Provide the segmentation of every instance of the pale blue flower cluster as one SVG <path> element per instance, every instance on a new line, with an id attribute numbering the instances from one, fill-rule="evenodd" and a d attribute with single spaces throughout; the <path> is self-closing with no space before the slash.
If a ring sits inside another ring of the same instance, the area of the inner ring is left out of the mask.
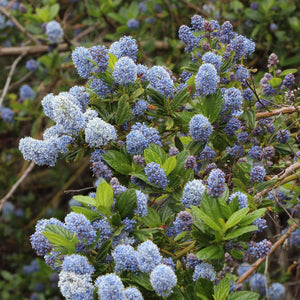
<path id="1" fill-rule="evenodd" d="M 204 63 L 208 63 L 213 64 L 217 71 L 219 71 L 221 66 L 222 66 L 222 58 L 221 56 L 216 54 L 212 52 L 207 52 L 203 55 L 202 59 Z"/>
<path id="2" fill-rule="evenodd" d="M 91 81 L 90 87 L 96 95 L 100 96 L 101 99 L 105 99 L 105 97 L 111 92 L 111 88 L 101 79 L 95 78 Z"/>
<path id="3" fill-rule="evenodd" d="M 123 36 L 118 42 L 114 42 L 110 47 L 108 52 L 114 55 L 119 59 L 126 56 L 130 57 L 135 63 L 136 59 L 136 56 L 138 51 L 138 47 L 136 43 L 136 40 L 134 39 L 130 36 Z"/>
<path id="4" fill-rule="evenodd" d="M 288 142 L 290 136 L 290 132 L 288 130 L 284 129 L 283 130 L 279 130 L 277 133 L 276 139 L 278 143 L 284 144 Z"/>
<path id="5" fill-rule="evenodd" d="M 20 99 L 21 101 L 25 101 L 26 99 L 33 100 L 35 96 L 35 93 L 29 85 L 22 85 L 20 89 Z"/>
<path id="6" fill-rule="evenodd" d="M 96 249 L 101 247 L 103 243 L 107 240 L 112 237 L 113 233 L 113 230 L 111 226 L 106 219 L 97 219 L 99 220 L 95 220 L 92 224 L 93 229 L 98 232 L 100 232 L 99 240 L 98 241 L 96 246 L 95 247 Z"/>
<path id="7" fill-rule="evenodd" d="M 273 283 L 268 289 L 268 296 L 270 300 L 284 300 L 285 296 L 286 289 L 285 288 L 281 283 L 275 282 L 277 283 Z"/>
<path id="8" fill-rule="evenodd" d="M 155 267 L 161 263 L 162 257 L 159 252 L 157 245 L 152 242 L 153 241 L 148 240 L 139 245 L 137 249 L 138 254 L 137 257 L 139 270 L 142 272 L 150 273 Z"/>
<path id="9" fill-rule="evenodd" d="M 187 182 L 185 186 L 183 191 L 183 195 L 181 199 L 182 205 L 187 208 L 190 208 L 191 205 L 198 206 L 200 205 L 201 200 L 202 196 L 205 191 L 206 187 L 205 186 L 202 182 L 202 180 L 200 180 L 194 179 L 194 180 Z"/>
<path id="10" fill-rule="evenodd" d="M 113 274 L 105 274 L 107 275 L 99 276 L 95 282 L 95 285 L 98 289 L 98 293 L 99 299 L 112 300 L 126 300 L 125 289 L 124 291 L 124 286 L 121 280 L 117 275 Z"/>
<path id="11" fill-rule="evenodd" d="M 243 56 L 246 58 L 254 52 L 255 48 L 255 43 L 251 40 L 241 35 L 235 34 L 235 36 L 230 42 L 227 47 L 227 51 L 234 51 L 235 53 L 234 59 L 239 59 Z"/>
<path id="12" fill-rule="evenodd" d="M 88 274 L 84 274 L 84 275 L 71 272 L 62 271 L 59 273 L 59 277 L 58 286 L 63 296 L 68 300 L 83 300 L 81 299 L 89 300 L 93 300 L 94 285 L 92 284 L 92 280 L 90 275 Z"/>
<path id="13" fill-rule="evenodd" d="M 136 124 L 132 126 L 132 130 L 130 132 L 126 137 L 126 147 L 127 151 L 131 154 L 141 154 L 150 144 L 151 143 L 161 146 L 160 138 L 157 129 L 150 127 L 148 127 L 144 124 L 140 123 L 136 123 Z"/>
<path id="14" fill-rule="evenodd" d="M 14 124 L 14 113 L 10 108 L 2 107 L 0 109 L 0 113 L 1 117 L 3 120 L 4 121 L 12 124 L 13 122 Z"/>
<path id="15" fill-rule="evenodd" d="M 168 183 L 167 177 L 164 170 L 161 168 L 159 164 L 152 162 L 148 163 L 145 168 L 144 170 L 147 177 L 148 175 L 148 182 L 153 185 L 156 185 L 158 188 L 165 189 Z"/>
<path id="16" fill-rule="evenodd" d="M 68 230 L 72 233 L 75 233 L 79 241 L 78 249 L 82 250 L 80 251 L 85 251 L 86 246 L 91 245 L 96 239 L 96 232 L 93 227 L 91 223 L 84 215 L 79 213 L 71 212 L 65 218 L 65 225 Z"/>
<path id="17" fill-rule="evenodd" d="M 90 48 L 89 49 L 93 62 L 96 64 L 95 69 L 94 71 L 97 73 L 103 73 L 107 70 L 109 57 L 107 48 L 104 46 L 97 45 Z"/>
<path id="18" fill-rule="evenodd" d="M 193 275 L 193 281 L 197 281 L 198 278 L 203 278 L 213 281 L 217 278 L 216 277 L 214 269 L 212 265 L 207 263 L 200 263 L 195 266 L 195 269 Z"/>
<path id="19" fill-rule="evenodd" d="M 207 192 L 210 196 L 215 197 L 221 196 L 225 190 L 225 174 L 219 169 L 215 169 L 210 172 L 207 182 L 208 180 L 207 187 Z"/>
<path id="20" fill-rule="evenodd" d="M 201 65 L 195 77 L 195 83 L 196 91 L 198 95 L 208 95 L 213 94 L 216 92 L 220 78 L 214 65 L 210 63 L 203 63 L 205 64 Z"/>
<path id="21" fill-rule="evenodd" d="M 179 28 L 178 35 L 179 33 L 179 37 L 182 42 L 182 43 L 186 45 L 186 49 L 185 49 L 187 53 L 190 53 L 193 49 L 197 47 L 200 40 L 200 38 L 195 36 L 193 33 L 193 31 L 188 26 L 184 25 L 183 25 Z"/>
<path id="22" fill-rule="evenodd" d="M 62 271 L 67 272 L 71 272 L 82 275 L 87 274 L 91 275 L 95 271 L 94 267 L 90 264 L 85 256 L 80 255 L 76 254 L 71 254 L 73 255 L 66 255 L 64 259 L 61 267 Z"/>
<path id="23" fill-rule="evenodd" d="M 88 143 L 90 147 L 99 147 L 107 145 L 110 141 L 113 141 L 117 139 L 117 134 L 115 128 L 111 124 L 107 123 L 100 118 L 96 117 L 88 122 L 86 127 L 85 130 L 85 139 L 87 143 Z"/>
<path id="24" fill-rule="evenodd" d="M 251 169 L 250 176 L 250 180 L 255 183 L 263 182 L 266 175 L 266 171 L 265 171 L 264 167 L 260 166 L 255 166 Z"/>
<path id="25" fill-rule="evenodd" d="M 230 116 L 234 116 L 240 112 L 242 108 L 243 102 L 243 98 L 240 90 L 236 88 L 232 88 L 226 89 L 222 89 L 223 104 L 222 109 L 222 113 Z"/>
<path id="26" fill-rule="evenodd" d="M 129 21 L 128 19 L 127 25 L 130 30 L 133 30 L 138 28 L 139 26 L 139 21 L 135 19 L 130 19 Z"/>
<path id="27" fill-rule="evenodd" d="M 224 132 L 229 135 L 232 136 L 234 136 L 236 132 L 236 131 L 240 129 L 242 124 L 240 120 L 236 118 L 232 117 L 227 123 L 225 129 L 224 127 Z"/>
<path id="28" fill-rule="evenodd" d="M 122 273 L 120 272 L 125 271 L 136 272 L 138 269 L 138 258 L 137 260 L 138 255 L 137 253 L 132 246 L 128 245 L 118 245 L 112 253 L 115 263 L 115 272 L 118 273 Z"/>
<path id="29" fill-rule="evenodd" d="M 199 155 L 199 157 L 200 161 L 209 162 L 211 162 L 216 156 L 217 155 L 215 151 L 208 146 L 206 145 L 202 151 Z"/>
<path id="30" fill-rule="evenodd" d="M 173 293 L 173 289 L 177 283 L 177 278 L 174 272 L 171 267 L 168 266 L 163 264 L 159 264 L 161 265 L 156 266 L 150 275 L 150 281 L 155 292 L 160 296 L 166 297 Z"/>
<path id="31" fill-rule="evenodd" d="M 137 78 L 137 69 L 136 65 L 132 59 L 128 57 L 121 57 L 116 63 L 114 68 L 113 75 L 115 80 L 118 84 L 127 86 L 128 85 L 133 83 Z"/>
<path id="32" fill-rule="evenodd" d="M 72 53 L 72 58 L 74 65 L 76 68 L 79 75 L 83 78 L 88 79 L 94 67 L 94 64 L 90 61 L 92 61 L 92 56 L 90 52 L 87 48 L 83 47 L 76 47 L 74 51 Z"/>
<path id="33" fill-rule="evenodd" d="M 174 83 L 170 76 L 170 74 L 163 67 L 157 66 L 153 67 L 147 71 L 147 78 L 149 82 L 148 88 L 151 88 L 157 90 L 160 94 L 165 96 L 166 97 L 172 97 L 174 93 Z"/>
<path id="34" fill-rule="evenodd" d="M 251 277 L 250 284 L 252 291 L 258 292 L 261 296 L 267 295 L 266 294 L 266 287 L 268 284 L 268 279 L 263 274 L 257 273 Z"/>
<path id="35" fill-rule="evenodd" d="M 129 287 L 125 289 L 125 292 L 126 300 L 142 300 L 144 299 L 140 291 L 135 287 Z"/>
<path id="36" fill-rule="evenodd" d="M 35 72 L 38 68 L 40 64 L 39 63 L 39 62 L 33 59 L 29 59 L 31 60 L 26 61 L 26 65 L 25 65 L 27 69 L 31 72 Z"/>
<path id="37" fill-rule="evenodd" d="M 137 64 L 137 75 L 139 79 L 140 77 L 142 82 L 146 82 L 147 80 L 147 74 L 148 68 L 145 66 L 141 64 Z"/>
<path id="38" fill-rule="evenodd" d="M 252 257 L 256 258 L 256 259 L 264 257 L 271 251 L 272 247 L 272 243 L 269 241 L 265 239 L 260 242 L 258 242 L 250 241 L 249 245 L 249 249 L 245 252 L 245 256 L 249 255 Z"/>
<path id="39" fill-rule="evenodd" d="M 213 128 L 208 119 L 208 118 L 200 114 L 193 116 L 189 123 L 189 133 L 192 138 L 196 141 L 202 142 L 204 143 L 208 142 L 209 138 L 213 131 Z"/>
<path id="40" fill-rule="evenodd" d="M 63 32 L 63 30 L 60 24 L 56 21 L 50 21 L 46 26 L 46 33 L 48 40 L 51 44 L 57 44 L 62 42 Z"/>
<path id="41" fill-rule="evenodd" d="M 148 208 L 147 204 L 148 200 L 148 195 L 147 195 L 140 191 L 136 190 L 137 202 L 137 208 L 135 209 L 135 213 L 140 216 L 143 217 L 147 216 L 148 212 Z"/>
<path id="42" fill-rule="evenodd" d="M 149 103 L 143 100 L 139 100 L 133 105 L 134 106 L 130 109 L 132 114 L 137 117 L 143 116 L 145 112 L 148 108 Z"/>

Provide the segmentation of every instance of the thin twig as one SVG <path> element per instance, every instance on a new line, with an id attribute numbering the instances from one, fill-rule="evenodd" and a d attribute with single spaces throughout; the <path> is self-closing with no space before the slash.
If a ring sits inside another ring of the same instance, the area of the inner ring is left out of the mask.
<path id="1" fill-rule="evenodd" d="M 10 85 L 7 91 L 9 91 L 13 89 L 23 82 L 27 80 L 27 79 L 33 75 L 33 74 L 34 73 L 30 72 L 28 73 L 20 79 L 19 80 L 15 82 Z M 2 93 L 4 89 L 2 90 L 0 90 L 0 93 Z"/>
<path id="2" fill-rule="evenodd" d="M 181 2 L 185 4 L 187 7 L 191 8 L 196 11 L 202 14 L 202 15 L 207 17 L 208 16 L 207 13 L 198 6 L 185 0 L 181 0 Z"/>
<path id="3" fill-rule="evenodd" d="M 278 109 L 267 112 L 260 112 L 256 113 L 256 119 L 260 119 L 269 118 L 269 117 L 281 114 L 291 114 L 295 112 L 299 112 L 300 114 L 300 106 L 292 106 L 288 107 L 285 107 Z"/>
<path id="4" fill-rule="evenodd" d="M 266 257 L 264 257 L 263 257 L 259 259 L 252 265 L 251 269 L 250 269 L 246 272 L 238 279 L 237 284 L 240 283 L 244 282 L 247 278 L 253 274 L 260 265 L 264 262 L 266 258 L 267 257 L 268 257 L 291 235 L 293 231 L 294 231 L 298 228 L 299 224 L 297 223 L 296 223 L 292 225 L 282 236 L 273 246 L 271 250 Z"/>
<path id="5" fill-rule="evenodd" d="M 26 52 L 22 51 L 24 52 L 19 56 L 17 58 L 13 63 L 12 65 L 9 73 L 4 87 L 3 90 L 0 100 L 0 108 L 2 105 L 2 103 L 8 90 L 12 77 L 13 74 L 17 65 L 22 58 L 26 55 Z"/>
<path id="6" fill-rule="evenodd" d="M 1 211 L 3 206 L 6 202 L 12 195 L 18 187 L 23 181 L 31 171 L 35 165 L 34 161 L 33 163 L 32 161 L 30 164 L 19 179 L 18 180 L 12 187 L 8 193 L 7 193 L 5 197 L 3 197 L 0 201 L 0 211 Z"/>
<path id="7" fill-rule="evenodd" d="M 12 21 L 19 30 L 33 42 L 37 45 L 38 45 L 42 44 L 32 35 L 14 18 L 15 17 L 11 15 L 9 11 L 2 7 L 0 7 L 0 12 L 3 14 Z"/>
<path id="8" fill-rule="evenodd" d="M 80 189 L 74 190 L 67 190 L 63 192 L 67 194 L 70 193 L 81 193 L 81 192 L 97 188 L 94 186 L 91 187 L 88 187 Z"/>

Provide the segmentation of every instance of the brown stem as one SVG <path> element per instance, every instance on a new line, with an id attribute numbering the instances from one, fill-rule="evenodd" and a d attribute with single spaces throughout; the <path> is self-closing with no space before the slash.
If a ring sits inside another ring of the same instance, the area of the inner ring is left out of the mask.
<path id="1" fill-rule="evenodd" d="M 299 112 L 300 114 L 300 106 L 292 106 L 288 107 L 285 107 L 278 109 L 267 112 L 260 112 L 256 113 L 256 119 L 262 119 L 271 117 L 276 115 L 285 114 L 291 114 L 295 112 Z"/>
<path id="2" fill-rule="evenodd" d="M 291 235 L 293 231 L 294 231 L 298 228 L 299 224 L 297 223 L 296 223 L 292 225 L 282 236 L 273 246 L 271 250 L 268 254 L 267 256 L 259 259 L 253 264 L 251 268 L 238 279 L 237 284 L 240 283 L 244 282 L 247 278 L 253 274 L 260 265 L 264 262 L 266 258 L 267 257 L 268 257 Z"/>
<path id="3" fill-rule="evenodd" d="M 24 28 L 10 13 L 10 12 L 5 9 L 6 8 L 0 7 L 0 12 L 3 14 L 12 21 L 19 30 L 33 42 L 37 45 L 40 45 L 40 42 Z"/>

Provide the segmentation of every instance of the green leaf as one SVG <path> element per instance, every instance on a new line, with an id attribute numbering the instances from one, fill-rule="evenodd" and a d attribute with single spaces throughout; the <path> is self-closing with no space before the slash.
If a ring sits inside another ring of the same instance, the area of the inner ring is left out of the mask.
<path id="1" fill-rule="evenodd" d="M 137 229 L 139 230 L 135 230 L 134 229 L 133 234 L 137 240 L 138 239 L 141 242 L 148 241 L 146 240 L 151 240 L 153 238 L 152 233 L 152 232 L 148 230 L 150 229 Z"/>
<path id="2" fill-rule="evenodd" d="M 201 210 L 195 206 L 191 206 L 191 210 L 192 214 L 194 214 L 206 224 L 211 228 L 217 231 L 221 231 L 222 229 L 206 214 Z"/>
<path id="3" fill-rule="evenodd" d="M 238 291 L 233 293 L 228 296 L 227 300 L 258 300 L 259 298 L 259 294 L 254 292 L 246 291 Z"/>
<path id="4" fill-rule="evenodd" d="M 127 189 L 126 191 L 119 194 L 116 199 L 115 210 L 120 212 L 121 218 L 123 219 L 127 217 L 131 219 L 132 218 L 134 214 L 134 210 L 137 206 L 137 201 L 136 190 L 134 189 Z"/>
<path id="5" fill-rule="evenodd" d="M 188 231 L 183 231 L 181 232 L 177 235 L 175 236 L 174 241 L 176 242 L 185 237 L 188 233 Z"/>
<path id="6" fill-rule="evenodd" d="M 292 73 L 292 74 L 297 72 L 297 69 L 287 69 L 283 71 L 280 75 L 280 76 L 284 76 L 288 74 Z"/>
<path id="7" fill-rule="evenodd" d="M 244 112 L 243 116 L 246 122 L 246 124 L 248 128 L 252 128 L 252 130 L 255 126 L 256 117 L 255 112 L 253 109 L 246 109 Z"/>
<path id="8" fill-rule="evenodd" d="M 159 155 L 159 154 L 151 150 L 147 149 L 145 149 L 144 152 L 144 157 L 147 164 L 151 162 L 154 162 L 159 164 L 160 166 L 162 163 L 161 159 Z"/>
<path id="9" fill-rule="evenodd" d="M 128 99 L 128 97 L 127 95 L 123 95 L 119 100 L 115 118 L 115 120 L 118 125 L 122 125 L 123 124 L 127 121 L 130 114 Z"/>
<path id="10" fill-rule="evenodd" d="M 140 88 L 136 90 L 135 91 L 132 95 L 131 98 L 135 99 L 142 95 L 144 91 L 144 89 L 142 88 Z"/>
<path id="11" fill-rule="evenodd" d="M 189 98 L 190 98 L 190 94 L 188 90 L 188 87 L 185 87 L 185 88 L 179 91 L 175 96 L 171 102 L 171 109 L 175 111 L 179 109 L 181 107 L 186 103 L 187 103 Z"/>
<path id="12" fill-rule="evenodd" d="M 195 286 L 195 292 L 198 298 L 194 298 L 196 299 L 207 300 L 213 300 L 213 283 L 207 279 L 203 278 L 200 278 L 196 281 Z"/>
<path id="13" fill-rule="evenodd" d="M 113 203 L 114 196 L 112 187 L 104 180 L 98 185 L 98 186 L 96 194 L 96 202 L 97 208 L 100 212 L 100 207 L 103 207 L 107 209 L 108 210 L 110 210 Z"/>
<path id="14" fill-rule="evenodd" d="M 145 223 L 145 224 L 148 228 L 152 228 L 159 227 L 162 225 L 161 218 L 156 209 L 152 208 L 153 207 L 148 207 L 148 212 L 146 217 L 141 218 L 143 223 Z"/>
<path id="15" fill-rule="evenodd" d="M 149 291 L 153 291 L 153 288 L 150 282 L 150 275 L 146 273 L 142 273 L 140 272 L 139 274 L 131 273 L 128 274 L 128 278 L 132 280 L 133 282 L 134 283 L 144 288 Z"/>
<path id="16" fill-rule="evenodd" d="M 114 70 L 114 67 L 116 63 L 118 60 L 118 58 L 114 55 L 110 53 L 109 52 L 109 56 L 108 67 L 112 70 Z"/>
<path id="17" fill-rule="evenodd" d="M 73 196 L 73 199 L 83 204 L 90 205 L 95 207 L 96 205 L 96 200 L 93 198 L 88 196 L 76 195 L 78 196 Z"/>
<path id="18" fill-rule="evenodd" d="M 219 198 L 218 200 L 218 204 L 219 204 L 222 215 L 227 219 L 229 219 L 232 214 L 232 211 L 230 207 L 224 200 Z"/>
<path id="19" fill-rule="evenodd" d="M 150 96 L 155 103 L 162 108 L 164 108 L 165 100 L 164 96 L 163 96 L 157 91 L 153 89 L 149 88 L 147 88 L 147 92 L 148 96 Z"/>
<path id="20" fill-rule="evenodd" d="M 237 224 L 245 217 L 249 210 L 249 209 L 250 208 L 246 207 L 242 209 L 237 211 L 231 215 L 229 219 L 227 221 L 225 225 L 225 228 L 228 229 L 235 226 Z"/>
<path id="21" fill-rule="evenodd" d="M 79 240 L 75 239 L 74 239 L 73 243 L 72 241 L 66 239 L 60 235 L 56 233 L 45 231 L 41 233 L 49 240 L 49 241 L 52 245 L 56 246 L 60 246 L 68 249 L 70 253 L 71 252 L 75 252 L 75 246 L 78 241 Z M 75 242 L 76 240 L 77 240 L 77 242 Z"/>
<path id="22" fill-rule="evenodd" d="M 277 179 L 273 179 L 257 184 L 256 188 L 256 192 L 258 193 L 268 188 L 274 184 L 279 180 Z"/>
<path id="23" fill-rule="evenodd" d="M 102 262 L 106 257 L 111 247 L 112 241 L 110 238 L 109 240 L 107 240 L 103 243 L 96 256 L 96 262 Z"/>
<path id="24" fill-rule="evenodd" d="M 215 122 L 219 115 L 221 111 L 223 102 L 222 95 L 221 91 L 218 89 L 216 93 L 212 95 L 202 98 L 202 104 L 201 108 L 204 115 L 209 119 L 210 123 L 211 123 Z"/>
<path id="25" fill-rule="evenodd" d="M 50 19 L 50 14 L 49 7 L 46 7 L 42 8 L 36 8 L 36 13 L 40 19 L 44 22 L 48 22 L 52 19 Z"/>
<path id="26" fill-rule="evenodd" d="M 222 247 L 220 246 L 214 245 L 212 245 L 202 249 L 196 253 L 196 257 L 201 260 L 212 259 L 220 259 L 224 257 L 224 251 Z"/>
<path id="27" fill-rule="evenodd" d="M 239 259 L 243 259 L 244 254 L 243 252 L 236 249 L 232 249 L 231 248 L 230 253 L 233 257 L 233 258 L 241 260 Z"/>
<path id="28" fill-rule="evenodd" d="M 153 151 L 158 154 L 159 154 L 159 155 L 161 159 L 162 163 L 164 163 L 167 158 L 167 156 L 166 152 L 162 149 L 163 148 L 153 143 L 151 143 L 148 147 L 148 149 Z"/>
<path id="29" fill-rule="evenodd" d="M 269 80 L 269 84 L 274 88 L 279 86 L 281 84 L 282 80 L 281 78 L 277 78 L 275 77 Z"/>
<path id="30" fill-rule="evenodd" d="M 88 220 L 93 221 L 97 219 L 101 216 L 99 213 L 94 211 L 89 208 L 75 206 L 71 206 L 72 210 L 76 213 L 80 213 L 84 215 Z"/>
<path id="31" fill-rule="evenodd" d="M 233 231 L 226 235 L 225 240 L 233 239 L 246 233 L 254 231 L 257 231 L 257 226 L 251 225 L 249 226 L 247 226 L 239 228 Z"/>
<path id="32" fill-rule="evenodd" d="M 128 175 L 132 170 L 132 168 L 126 156 L 120 152 L 116 150 L 108 150 L 103 154 L 102 158 L 108 165 L 121 174 L 126 175 Z"/>
<path id="33" fill-rule="evenodd" d="M 46 225 L 45 227 L 45 231 L 54 233 L 59 235 L 64 238 L 68 240 L 72 240 L 73 238 L 73 234 L 65 228 L 62 227 L 58 225 L 54 225 L 52 224 L 50 225 Z"/>
<path id="34" fill-rule="evenodd" d="M 58 3 L 57 3 L 53 5 L 52 5 L 49 10 L 49 16 L 50 20 L 54 19 L 57 14 L 58 14 L 59 10 L 60 7 Z"/>
<path id="35" fill-rule="evenodd" d="M 162 166 L 162 167 L 164 170 L 166 174 L 167 177 L 175 168 L 176 167 L 176 163 L 177 161 L 175 156 L 171 156 L 173 157 L 170 157 L 166 160 Z"/>
<path id="36" fill-rule="evenodd" d="M 243 226 L 251 224 L 258 218 L 264 216 L 267 209 L 265 208 L 260 208 L 262 209 L 258 209 L 250 213 L 243 218 L 239 224 L 239 226 Z"/>
<path id="37" fill-rule="evenodd" d="M 180 139 L 176 136 L 175 139 L 175 145 L 178 149 L 179 151 L 183 151 L 184 149 L 183 145 Z"/>
<path id="38" fill-rule="evenodd" d="M 225 300 L 229 294 L 230 288 L 230 281 L 229 279 L 225 277 L 220 281 L 215 290 L 215 291 L 214 295 L 216 300 Z"/>

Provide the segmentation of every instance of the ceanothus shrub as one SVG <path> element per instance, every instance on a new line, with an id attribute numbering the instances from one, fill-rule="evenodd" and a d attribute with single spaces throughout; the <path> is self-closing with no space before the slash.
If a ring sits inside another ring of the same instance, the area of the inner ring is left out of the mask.
<path id="1" fill-rule="evenodd" d="M 209 299 L 223 291 L 223 299 L 230 299 L 229 294 L 241 295 L 232 268 L 228 267 L 230 262 L 253 261 L 271 254 L 273 240 L 261 239 L 259 234 L 268 226 L 264 217 L 267 205 L 276 211 L 276 198 L 268 199 L 267 192 L 272 190 L 280 175 L 272 166 L 296 150 L 293 136 L 273 110 L 272 97 L 292 105 L 292 98 L 288 96 L 294 83 L 291 76 L 277 75 L 273 65 L 270 70 L 275 76 L 264 75 L 259 92 L 248 80 L 251 73 L 246 66 L 246 58 L 254 52 L 255 44 L 249 39 L 234 32 L 231 24 L 226 22 L 220 26 L 216 20 L 208 21 L 197 15 L 192 18 L 192 28 L 184 25 L 179 28 L 179 36 L 191 58 L 178 80 L 166 66 L 154 66 L 149 68 L 138 62 L 136 40 L 129 36 L 125 36 L 111 45 L 108 50 L 105 46 L 77 47 L 71 55 L 80 78 L 87 80 L 84 87 L 74 87 L 68 92 L 46 96 L 42 102 L 45 114 L 56 123 L 44 132 L 43 141 L 27 137 L 21 139 L 19 147 L 25 159 L 34 161 L 38 165 L 53 166 L 62 153 L 68 161 L 79 160 L 90 153 L 93 173 L 96 178 L 95 191 L 87 195 L 77 195 L 73 197 L 82 206 L 72 206 L 63 223 L 54 219 L 38 221 L 35 233 L 30 238 L 34 250 L 45 258 L 46 263 L 59 272 L 58 286 L 66 299 L 93 299 L 93 294 L 102 299 L 156 299 L 161 296 L 170 299 L 195 299 L 200 296 Z M 264 291 L 256 283 L 257 274 L 251 280 L 251 287 L 263 295 Z M 278 291 L 284 294 L 284 288 L 274 284 L 269 287 L 271 293 Z M 259 295 L 249 291 L 242 294 L 257 300 Z M 237 272 L 240 277 L 245 273 L 240 267 Z M 264 112 L 264 105 L 272 112 Z"/>

